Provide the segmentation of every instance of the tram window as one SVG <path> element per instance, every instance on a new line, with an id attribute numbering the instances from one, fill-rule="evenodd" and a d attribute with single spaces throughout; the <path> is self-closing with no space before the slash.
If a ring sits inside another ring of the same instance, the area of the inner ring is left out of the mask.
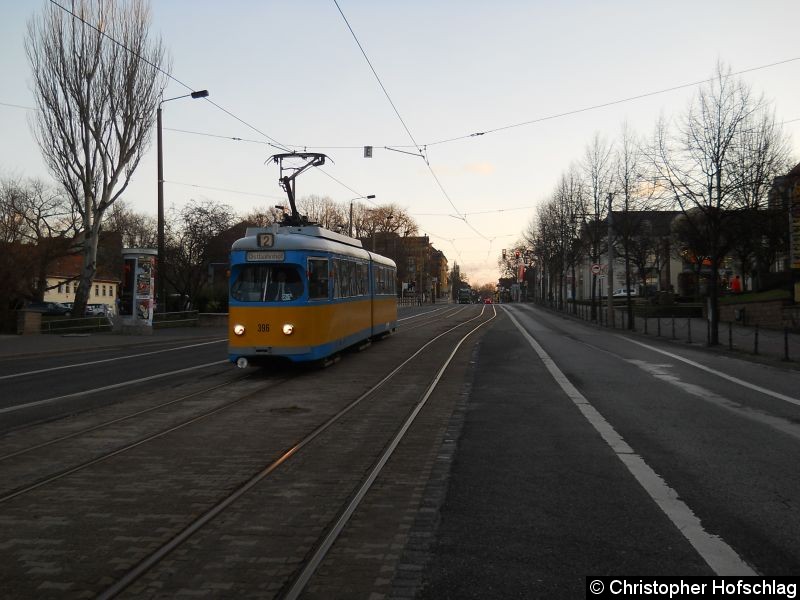
<path id="1" fill-rule="evenodd" d="M 309 295 L 309 299 L 327 299 L 329 294 L 329 271 L 327 259 L 309 258 L 308 263 Z"/>
<path id="2" fill-rule="evenodd" d="M 294 300 L 303 295 L 303 284 L 298 269 L 293 266 L 285 265 L 247 264 L 240 268 L 231 288 L 231 296 L 236 300 L 247 302 L 277 302 Z"/>
<path id="3" fill-rule="evenodd" d="M 368 281 L 369 275 L 369 268 L 368 264 L 362 263 L 357 265 L 358 281 L 358 295 L 363 296 L 369 294 L 369 285 Z"/>
<path id="4" fill-rule="evenodd" d="M 340 259 L 334 259 L 334 298 L 347 298 L 368 295 L 369 291 L 369 268 L 367 263 L 361 263 L 350 260 Z"/>
<path id="5" fill-rule="evenodd" d="M 395 293 L 395 272 L 392 268 L 375 265 L 373 268 L 374 278 L 374 293 L 377 295 L 387 295 Z"/>

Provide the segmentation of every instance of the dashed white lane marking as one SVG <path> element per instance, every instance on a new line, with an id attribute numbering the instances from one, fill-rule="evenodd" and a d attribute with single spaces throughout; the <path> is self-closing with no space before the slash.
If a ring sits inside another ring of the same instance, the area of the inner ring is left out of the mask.
<path id="1" fill-rule="evenodd" d="M 98 360 L 80 363 L 77 363 L 42 369 L 0 376 L 0 380 L 8 379 L 71 368 L 87 366 L 116 361 L 124 360 L 163 353 L 188 349 L 217 343 L 228 342 L 227 338 L 211 341 L 147 352 L 136 354 Z M 106 349 L 100 348 L 96 349 L 101 351 Z"/>
<path id="2" fill-rule="evenodd" d="M 169 376 L 230 362 L 226 359 L 203 364 L 159 374 L 92 389 L 51 398 L 8 407 L 0 409 L 0 414 L 18 411 L 24 409 L 57 402 L 109 390 L 116 389 Z"/>
<path id="3" fill-rule="evenodd" d="M 635 340 L 622 336 L 617 335 L 618 338 L 624 340 L 685 363 L 752 390 L 795 405 L 800 406 L 800 400 L 759 386 L 711 368 L 681 356 Z"/>
<path id="4" fill-rule="evenodd" d="M 683 380 L 668 370 L 674 366 L 670 364 L 655 364 L 635 359 L 623 359 L 662 381 L 678 388 L 689 394 L 729 411 L 739 416 L 768 426 L 800 440 L 800 426 L 788 419 L 775 416 L 753 408 L 748 407 L 721 396 L 706 388 Z"/>
<path id="5" fill-rule="evenodd" d="M 509 310 L 505 309 L 511 320 L 542 361 L 547 369 L 562 389 L 601 436 L 644 489 L 718 576 L 745 576 L 757 574 L 724 540 L 706 531 L 698 518 L 692 511 L 665 482 L 625 441 L 604 418 L 575 387 L 536 340 L 526 331 Z"/>

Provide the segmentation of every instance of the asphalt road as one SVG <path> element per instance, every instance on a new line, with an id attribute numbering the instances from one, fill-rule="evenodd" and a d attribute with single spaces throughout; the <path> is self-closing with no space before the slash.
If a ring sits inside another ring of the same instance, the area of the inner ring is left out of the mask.
<path id="1" fill-rule="evenodd" d="M 107 336 L 96 339 L 74 340 L 72 348 L 58 348 L 59 339 L 38 335 L 37 344 L 18 356 L 4 356 L 0 363 L 0 432 L 35 422 L 49 420 L 72 413 L 121 401 L 133 393 L 150 388 L 156 395 L 164 385 L 175 385 L 184 380 L 232 368 L 226 360 L 227 340 L 222 334 L 196 330 L 195 335 L 161 339 L 143 338 L 136 340 L 116 338 L 126 343 L 111 345 Z"/>
<path id="2" fill-rule="evenodd" d="M 738 574 L 791 575 L 800 571 L 800 479 L 796 467 L 800 437 L 800 372 L 751 362 L 683 344 L 607 330 L 526 305 L 499 305 L 500 314 L 482 334 L 466 372 L 460 408 L 453 415 L 437 471 L 422 502 L 408 539 L 427 540 L 403 561 L 415 575 L 394 586 L 395 596 L 426 598 L 584 598 L 587 575 L 687 575 Z M 205 331 L 179 337 L 120 344 L 110 337 L 84 341 L 42 338 L 47 351 L 22 351 L 0 353 L 0 433 L 28 424 L 147 394 L 162 395 L 185 383 L 202 387 L 201 376 L 216 381 L 242 373 L 225 362 L 226 343 Z M 414 327 L 416 313 L 447 309 L 433 306 L 402 310 L 400 326 Z M 344 373 L 335 366 L 326 377 Z"/>
<path id="3" fill-rule="evenodd" d="M 800 480 L 796 467 L 800 437 L 800 373 L 751 363 L 685 346 L 609 332 L 526 305 L 506 305 L 504 315 L 486 334 L 475 357 L 474 378 L 427 568 L 422 575 L 418 598 L 479 598 L 584 597 L 586 575 L 688 575 L 739 574 L 790 575 L 800 571 Z M 541 347 L 538 353 L 522 329 Z M 716 555 L 721 539 L 723 559 Z M 560 371 L 563 386 L 555 380 Z"/>

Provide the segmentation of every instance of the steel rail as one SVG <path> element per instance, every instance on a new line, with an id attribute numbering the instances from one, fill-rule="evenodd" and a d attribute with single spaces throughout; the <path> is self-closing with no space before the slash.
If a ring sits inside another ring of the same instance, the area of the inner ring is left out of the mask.
<path id="1" fill-rule="evenodd" d="M 302 592 L 326 556 L 328 552 L 345 527 L 375 481 L 402 440 L 431 395 L 462 344 L 476 331 L 496 318 L 497 312 L 493 306 L 494 316 L 482 322 L 461 338 L 439 370 L 434 379 L 381 456 L 352 499 L 344 509 L 335 523 L 292 584 L 284 599 L 289 600 L 296 600 Z"/>
<path id="2" fill-rule="evenodd" d="M 123 591 L 240 498 L 282 465 L 311 443 L 365 400 L 371 397 L 413 360 L 436 341 L 468 323 L 483 317 L 484 309 L 478 315 L 452 327 L 431 339 L 391 371 L 378 382 L 284 452 L 277 458 L 226 497 L 208 510 L 171 539 L 153 552 L 125 574 L 115 583 L 97 596 L 98 600 L 107 600 L 115 597 Z"/>
<path id="3" fill-rule="evenodd" d="M 277 381 L 253 391 L 175 425 L 108 452 L 88 461 L 46 477 L 36 482 L 0 496 L 0 504 L 8 501 L 70 475 L 124 453 L 144 444 L 186 427 L 228 409 L 253 396 L 264 391 L 283 384 L 292 378 L 286 378 Z"/>
<path id="4" fill-rule="evenodd" d="M 0 462 L 58 443 L 89 433 L 96 431 L 127 420 L 186 400 L 205 393 L 230 385 L 232 385 L 252 376 L 251 373 L 230 381 L 227 381 L 153 406 L 133 413 L 94 425 L 90 427 L 43 442 L 5 455 L 0 455 Z M 37 425 L 35 424 L 20 429 L 30 428 Z"/>

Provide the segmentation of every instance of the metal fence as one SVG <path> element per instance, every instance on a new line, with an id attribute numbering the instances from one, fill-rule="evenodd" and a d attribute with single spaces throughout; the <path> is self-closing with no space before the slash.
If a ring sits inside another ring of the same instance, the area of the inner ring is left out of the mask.
<path id="1" fill-rule="evenodd" d="M 71 334 L 83 334 L 112 331 L 112 323 L 108 317 L 63 318 L 42 319 L 40 332 L 44 334 L 56 334 L 60 335 Z"/>
<path id="2" fill-rule="evenodd" d="M 719 322 L 717 348 L 724 348 L 731 351 L 780 359 L 786 361 L 800 361 L 800 335 L 788 328 L 778 330 L 731 322 Z M 700 344 L 711 346 L 711 326 L 707 319 L 683 316 L 651 316 L 634 313 L 632 327 L 626 306 L 620 305 L 614 309 L 614 328 L 631 330 L 648 335 L 693 344 Z M 576 305 L 570 312 L 583 320 L 591 321 L 591 308 L 586 305 Z M 604 305 L 601 309 L 596 309 L 597 319 L 593 321 L 601 326 L 608 327 L 607 309 Z"/>
<path id="3" fill-rule="evenodd" d="M 153 324 L 154 329 L 181 327 L 194 327 L 198 325 L 199 318 L 197 309 L 190 311 L 186 311 L 157 313 L 154 315 Z"/>

